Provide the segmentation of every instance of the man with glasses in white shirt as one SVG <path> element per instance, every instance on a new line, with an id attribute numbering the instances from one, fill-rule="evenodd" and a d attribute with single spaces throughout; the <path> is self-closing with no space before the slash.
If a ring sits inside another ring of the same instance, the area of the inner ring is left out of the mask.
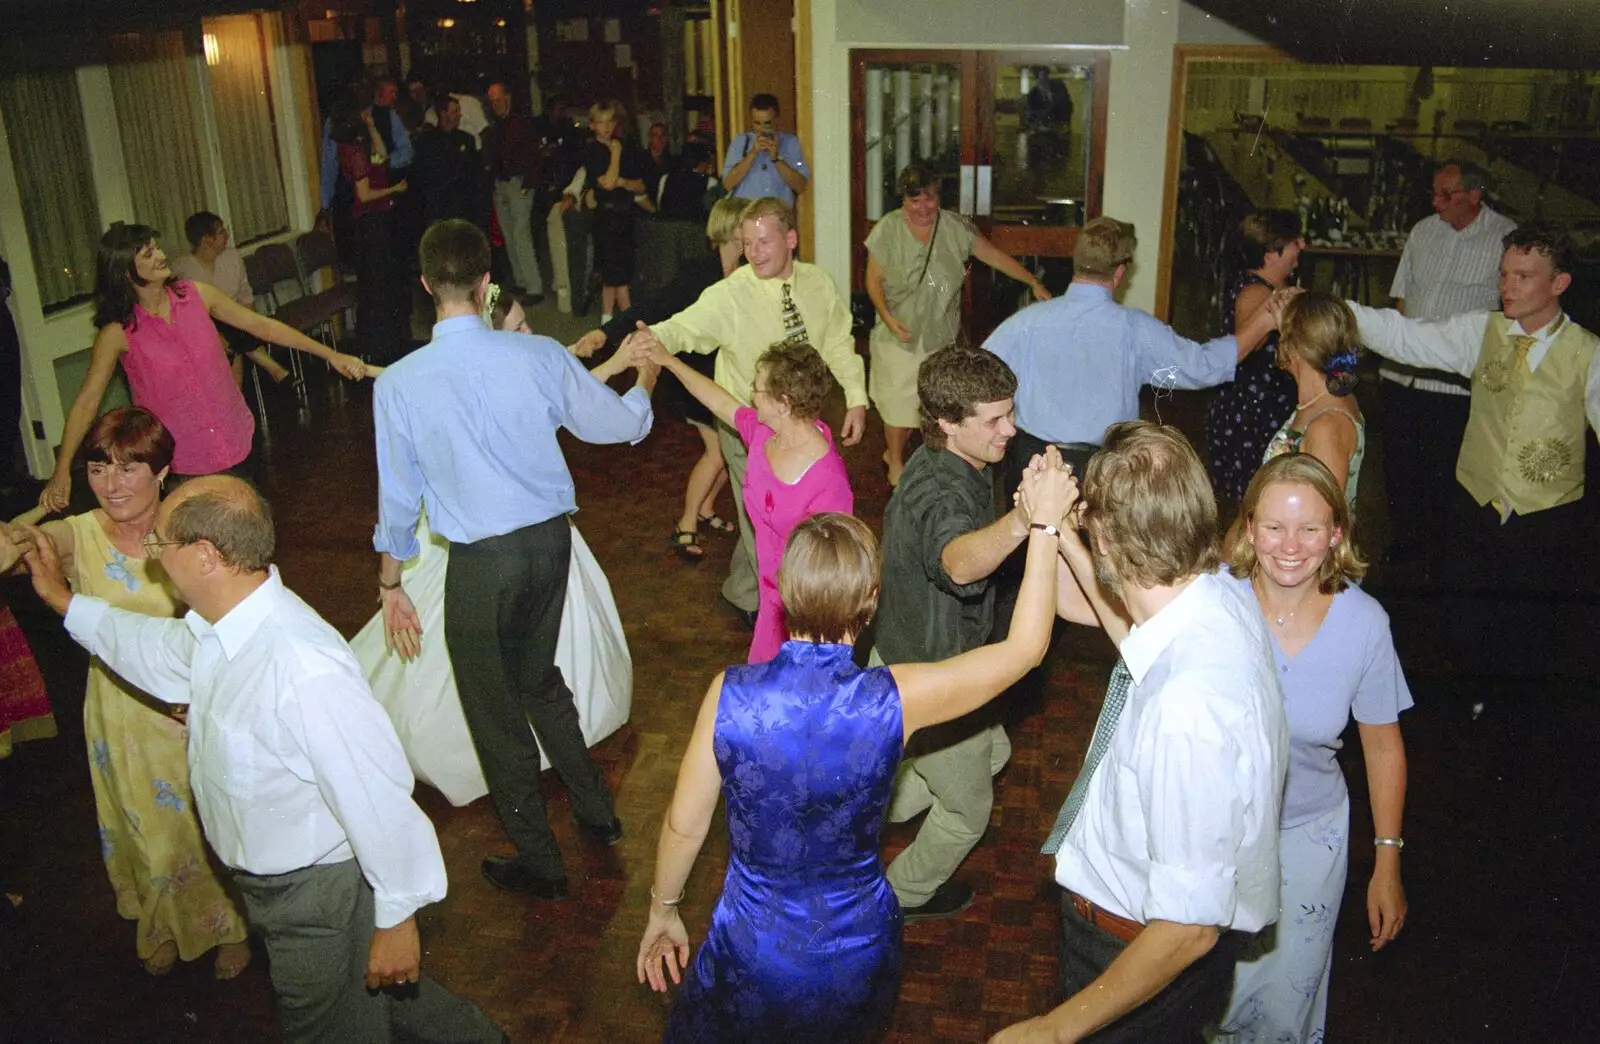
<path id="1" fill-rule="evenodd" d="M 188 705 L 188 756 L 192 790 L 208 842 L 234 876 L 253 927 L 265 937 L 285 1041 L 380 1042 L 396 1035 L 408 1040 L 497 1044 L 506 1037 L 479 1009 L 420 975 L 421 951 L 414 911 L 445 896 L 446 872 L 433 825 L 411 798 L 414 780 L 395 732 L 343 638 L 285 586 L 273 565 L 274 533 L 269 506 L 247 482 L 226 475 L 192 479 L 166 499 L 145 542 L 147 554 L 158 558 L 190 612 L 181 620 L 143 616 L 70 591 L 52 542 L 35 528 L 27 560 L 37 593 L 64 618 L 72 638 L 140 688 L 167 703 Z"/>
<path id="2" fill-rule="evenodd" d="M 1468 419 L 1470 385 L 1456 372 L 1384 359 L 1379 368 L 1384 440 L 1385 490 L 1396 537 L 1387 554 L 1390 562 L 1420 561 L 1425 578 L 1440 570 L 1442 544 L 1426 539 L 1427 520 L 1433 507 L 1452 493 L 1456 453 Z M 1409 318 L 1433 321 L 1464 313 L 1493 311 L 1500 304 L 1498 280 L 1503 238 L 1518 226 L 1483 202 L 1490 181 L 1486 170 L 1470 162 L 1451 160 L 1440 165 L 1432 179 L 1432 214 L 1412 227 L 1389 291 L 1397 310 Z"/>

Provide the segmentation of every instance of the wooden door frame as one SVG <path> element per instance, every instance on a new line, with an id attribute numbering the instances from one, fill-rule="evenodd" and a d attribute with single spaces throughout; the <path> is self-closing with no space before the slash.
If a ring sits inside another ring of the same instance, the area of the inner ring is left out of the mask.
<path id="1" fill-rule="evenodd" d="M 1183 144 L 1182 138 L 1189 66 L 1194 62 L 1211 61 L 1263 61 L 1294 62 L 1294 58 L 1280 49 L 1264 45 L 1195 45 L 1179 44 L 1174 46 L 1159 245 L 1153 315 L 1170 323 L 1173 263 L 1178 186 Z"/>
<path id="2" fill-rule="evenodd" d="M 1090 65 L 1092 78 L 1090 116 L 1089 165 L 1085 177 L 1084 217 L 1086 222 L 1102 213 L 1105 166 L 1106 123 L 1108 118 L 1111 54 L 1110 50 L 1075 48 L 1028 49 L 986 50 L 979 52 L 978 80 L 985 103 L 977 111 L 993 113 L 993 71 L 1000 65 L 1054 65 L 1080 58 L 1075 64 Z M 1011 255 L 1060 256 L 1062 250 L 1069 257 L 1076 239 L 1077 227 L 1063 229 L 1051 226 L 994 225 L 992 218 L 979 218 L 980 227 L 996 246 Z M 993 119 L 980 123 L 982 162 L 992 166 L 994 154 L 994 123 Z"/>
<path id="3" fill-rule="evenodd" d="M 953 61 L 960 67 L 963 86 L 960 111 L 957 126 L 963 164 L 976 162 L 976 144 L 965 132 L 965 127 L 976 126 L 978 109 L 974 92 L 966 89 L 969 82 L 976 82 L 977 52 L 971 50 L 852 48 L 849 52 L 849 102 L 851 115 L 849 137 L 851 194 L 850 207 L 851 253 L 851 287 L 856 290 L 862 289 L 866 264 L 865 239 L 870 225 L 866 217 L 865 108 L 865 66 L 874 63 L 948 63 Z"/>

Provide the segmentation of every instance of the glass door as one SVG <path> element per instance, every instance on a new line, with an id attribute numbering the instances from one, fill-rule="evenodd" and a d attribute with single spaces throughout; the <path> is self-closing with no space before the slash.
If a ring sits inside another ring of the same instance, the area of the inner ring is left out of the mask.
<path id="1" fill-rule="evenodd" d="M 874 222 L 901 205 L 896 179 L 907 164 L 916 159 L 944 175 L 942 206 L 968 216 L 997 247 L 1045 274 L 1047 283 L 1060 289 L 1070 277 L 1070 257 L 1078 226 L 1100 211 L 1109 62 L 1102 53 L 1077 51 L 1012 52 L 883 50 L 852 52 L 852 200 L 853 288 L 862 289 L 865 267 L 864 241 Z M 964 313 L 967 338 L 975 344 L 1023 303 L 1020 284 L 977 264 L 967 282 Z"/>

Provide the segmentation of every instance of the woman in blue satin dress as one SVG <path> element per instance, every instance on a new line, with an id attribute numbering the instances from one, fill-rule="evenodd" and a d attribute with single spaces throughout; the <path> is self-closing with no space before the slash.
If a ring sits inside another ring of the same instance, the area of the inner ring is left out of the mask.
<path id="1" fill-rule="evenodd" d="M 872 617 L 877 602 L 880 559 L 876 540 L 863 522 L 831 512 L 814 516 L 793 530 L 778 576 L 791 637 L 770 662 L 730 667 L 713 681 L 700 710 L 662 830 L 649 917 L 637 960 L 638 980 L 665 992 L 667 979 L 684 983 L 669 1016 L 664 1039 L 672 1044 L 758 1041 L 830 1044 L 875 1039 L 887 1026 L 898 990 L 902 919 L 879 856 L 879 835 L 905 740 L 918 729 L 961 716 L 997 695 L 1043 659 L 1055 614 L 1057 541 L 1054 534 L 1077 490 L 1053 448 L 1024 481 L 1030 528 L 1026 576 L 1007 639 L 940 663 L 859 669 L 853 662 L 853 642 Z M 677 906 L 716 809 L 719 792 L 726 794 L 731 859 L 705 944 L 689 968 L 689 943 Z"/>

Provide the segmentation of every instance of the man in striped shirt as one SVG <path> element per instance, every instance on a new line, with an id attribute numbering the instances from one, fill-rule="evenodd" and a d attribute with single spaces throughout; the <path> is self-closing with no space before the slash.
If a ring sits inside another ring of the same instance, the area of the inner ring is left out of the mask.
<path id="1" fill-rule="evenodd" d="M 1453 373 L 1403 365 L 1386 359 L 1380 368 L 1385 444 L 1385 484 L 1395 539 L 1389 551 L 1390 562 L 1417 561 L 1426 577 L 1439 571 L 1433 557 L 1443 546 L 1423 539 L 1430 505 L 1445 503 L 1454 495 L 1454 466 L 1469 413 L 1470 383 Z M 1499 270 L 1504 238 L 1517 224 L 1483 203 L 1489 175 L 1474 163 L 1450 160 L 1440 166 L 1433 177 L 1433 214 L 1412 228 L 1390 290 L 1396 308 L 1409 318 L 1440 319 L 1466 312 L 1489 312 L 1499 308 Z"/>

